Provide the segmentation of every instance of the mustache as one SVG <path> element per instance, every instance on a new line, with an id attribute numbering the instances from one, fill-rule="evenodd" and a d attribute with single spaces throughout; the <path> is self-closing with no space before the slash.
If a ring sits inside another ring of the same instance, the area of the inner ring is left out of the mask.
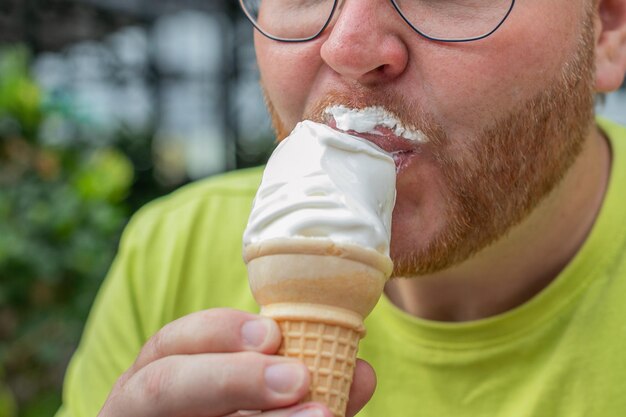
<path id="1" fill-rule="evenodd" d="M 399 95 L 379 90 L 367 89 L 359 86 L 348 91 L 331 90 L 320 99 L 305 109 L 303 119 L 325 124 L 328 120 L 328 115 L 324 112 L 328 108 L 334 106 L 344 106 L 350 109 L 359 110 L 370 107 L 381 107 L 393 115 L 405 127 L 423 132 L 426 136 L 428 142 L 435 144 L 442 144 L 447 141 L 444 130 L 435 120 L 434 116 L 424 110 L 422 105 L 418 104 L 415 100 L 405 95 Z"/>
<path id="2" fill-rule="evenodd" d="M 329 107 L 337 105 L 342 105 L 348 108 L 355 109 L 362 109 L 368 107 L 383 107 L 384 109 L 397 116 L 399 120 L 408 125 L 414 124 L 411 121 L 416 121 L 416 115 L 415 111 L 410 112 L 407 105 L 408 97 L 397 97 L 386 94 L 381 94 L 378 90 L 364 91 L 363 88 L 352 88 L 347 91 L 331 90 L 311 106 L 305 109 L 304 118 L 318 122 L 324 122 L 324 110 Z"/>

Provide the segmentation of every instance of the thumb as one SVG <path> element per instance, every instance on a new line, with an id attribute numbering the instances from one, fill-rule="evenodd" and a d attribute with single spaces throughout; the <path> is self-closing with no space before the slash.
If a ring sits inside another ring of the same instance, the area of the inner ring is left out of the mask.
<path id="1" fill-rule="evenodd" d="M 357 359 L 353 380 L 349 396 L 346 413 L 346 417 L 353 417 L 370 399 L 375 391 L 376 383 L 376 376 L 372 367 L 366 362 L 360 359 Z"/>

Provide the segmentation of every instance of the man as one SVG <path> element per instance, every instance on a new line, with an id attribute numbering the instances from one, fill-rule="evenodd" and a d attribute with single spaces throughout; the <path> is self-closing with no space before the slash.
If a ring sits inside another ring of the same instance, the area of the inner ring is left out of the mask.
<path id="1" fill-rule="evenodd" d="M 386 285 L 384 296 L 366 323 L 369 332 L 360 347 L 361 360 L 357 365 L 347 414 L 351 416 L 364 406 L 361 415 L 472 416 L 626 416 L 625 294 L 626 288 L 626 130 L 604 120 L 598 127 L 593 119 L 593 96 L 619 88 L 626 71 L 626 0 L 481 1 L 353 0 L 291 3 L 245 0 L 241 3 L 257 27 L 255 42 L 262 82 L 279 140 L 302 119 L 322 120 L 327 105 L 340 104 L 357 109 L 375 105 L 385 107 L 404 123 L 426 132 L 427 144 L 410 146 L 391 134 L 370 140 L 398 156 L 397 201 L 393 217 L 391 252 L 397 276 Z M 80 346 L 68 371 L 61 416 L 216 416 L 247 414 L 238 410 L 262 410 L 262 416 L 331 416 L 321 404 L 298 404 L 310 384 L 306 368 L 295 360 L 274 356 L 281 338 L 275 322 L 241 310 L 256 312 L 241 259 L 241 237 L 261 172 L 258 168 L 193 185 L 145 208 L 129 225 L 109 277 L 97 299 Z"/>

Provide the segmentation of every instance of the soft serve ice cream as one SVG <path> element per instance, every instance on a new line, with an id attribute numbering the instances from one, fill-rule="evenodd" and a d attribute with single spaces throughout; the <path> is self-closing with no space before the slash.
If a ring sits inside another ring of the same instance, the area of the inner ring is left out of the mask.
<path id="1" fill-rule="evenodd" d="M 281 238 L 310 239 L 326 239 L 335 243 L 356 245 L 389 255 L 391 216 L 395 201 L 395 165 L 392 157 L 377 146 L 368 141 L 311 121 L 305 121 L 298 124 L 290 136 L 279 144 L 266 167 L 244 236 L 244 246 Z"/>
<path id="2" fill-rule="evenodd" d="M 412 127 L 403 125 L 397 117 L 389 111 L 382 107 L 378 106 L 372 106 L 359 109 L 349 108 L 341 105 L 329 106 L 325 111 L 325 115 L 333 119 L 336 125 L 337 129 L 344 131 L 352 131 L 362 133 L 381 134 L 379 128 L 387 128 L 397 136 L 413 142 L 426 142 L 426 135 L 421 131 Z"/>
<path id="3" fill-rule="evenodd" d="M 261 314 L 274 319 L 280 327 L 283 340 L 278 354 L 300 359 L 307 365 L 311 374 L 309 393 L 302 401 L 318 401 L 326 404 L 335 417 L 344 417 L 354 370 L 359 340 L 366 334 L 363 320 L 374 308 L 393 269 L 393 264 L 389 256 L 391 217 L 395 201 L 395 184 L 396 168 L 392 157 L 373 143 L 314 122 L 304 121 L 297 125 L 289 137 L 280 143 L 267 164 L 244 236 L 244 255 L 252 294 L 261 307 Z"/>

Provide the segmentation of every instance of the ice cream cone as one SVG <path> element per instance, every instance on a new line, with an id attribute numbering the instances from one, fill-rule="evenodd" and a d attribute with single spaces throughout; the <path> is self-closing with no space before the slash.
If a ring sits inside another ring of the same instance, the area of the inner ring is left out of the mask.
<path id="1" fill-rule="evenodd" d="M 279 144 L 267 164 L 243 238 L 244 259 L 247 264 L 251 289 L 264 314 L 275 319 L 284 333 L 281 354 L 299 358 L 308 365 L 312 376 L 309 396 L 305 399 L 324 402 L 337 417 L 344 417 L 355 364 L 358 342 L 365 332 L 363 321 L 375 306 L 393 267 L 389 254 L 391 231 L 391 217 L 395 201 L 396 167 L 392 156 L 367 140 L 340 132 L 326 125 L 306 120 L 299 123 L 288 137 Z"/>
<path id="2" fill-rule="evenodd" d="M 262 314 L 274 318 L 281 328 L 283 340 L 279 351 L 280 355 L 299 359 L 307 365 L 311 374 L 311 383 L 309 393 L 303 401 L 316 401 L 326 404 L 335 417 L 340 417 L 345 415 L 348 396 L 352 382 L 359 340 L 365 334 L 361 317 L 347 310 L 322 305 L 290 303 L 278 303 L 263 308 Z"/>
<path id="3" fill-rule="evenodd" d="M 276 320 L 281 328 L 283 339 L 279 353 L 285 356 L 299 358 L 307 365 L 311 373 L 311 383 L 309 393 L 305 401 L 318 401 L 326 404 L 336 417 L 344 417 L 352 380 L 359 340 L 366 334 L 363 320 L 371 311 L 380 297 L 386 280 L 391 273 L 392 265 L 390 258 L 376 251 L 353 245 L 338 245 L 330 241 L 321 239 L 285 239 L 272 239 L 258 245 L 249 245 L 244 251 L 244 259 L 247 264 L 251 289 L 256 300 L 262 307 L 261 313 Z"/>

